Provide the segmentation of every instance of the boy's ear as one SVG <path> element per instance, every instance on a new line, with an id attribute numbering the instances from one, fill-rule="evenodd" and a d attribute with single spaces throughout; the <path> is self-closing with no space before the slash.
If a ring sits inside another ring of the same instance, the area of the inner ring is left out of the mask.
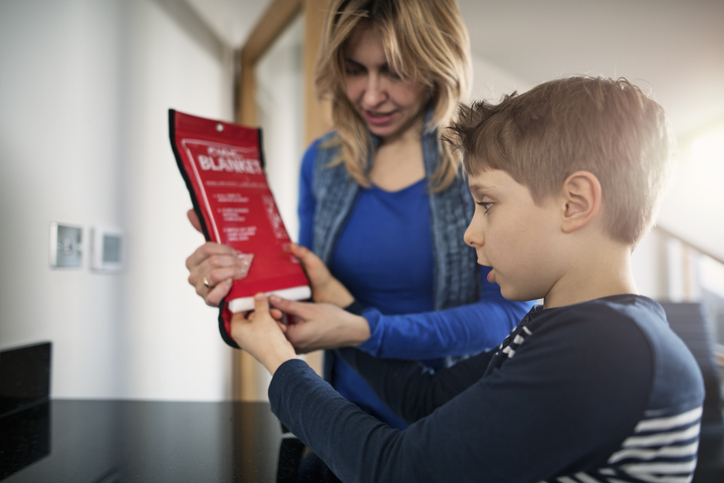
<path id="1" fill-rule="evenodd" d="M 575 231 L 591 222 L 597 215 L 601 207 L 602 198 L 602 191 L 600 182 L 595 175 L 587 171 L 577 171 L 567 177 L 563 183 L 561 192 L 562 214 L 562 229 L 564 233 L 570 233 Z"/>

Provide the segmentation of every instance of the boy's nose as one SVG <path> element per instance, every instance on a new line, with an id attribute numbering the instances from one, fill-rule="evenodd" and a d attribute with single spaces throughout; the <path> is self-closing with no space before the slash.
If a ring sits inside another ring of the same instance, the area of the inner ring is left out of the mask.
<path id="1" fill-rule="evenodd" d="M 474 248 L 479 248 L 483 246 L 484 242 L 484 237 L 481 231 L 475 229 L 473 222 L 471 222 L 466 230 L 464 234 L 464 240 L 466 244 Z"/>

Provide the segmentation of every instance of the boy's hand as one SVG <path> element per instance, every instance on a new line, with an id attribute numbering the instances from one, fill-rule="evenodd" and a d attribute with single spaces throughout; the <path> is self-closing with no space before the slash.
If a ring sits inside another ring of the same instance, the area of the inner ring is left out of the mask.
<path id="1" fill-rule="evenodd" d="M 313 301 L 320 303 L 329 303 L 343 308 L 351 304 L 355 299 L 341 282 L 332 276 L 325 264 L 311 251 L 305 247 L 292 243 L 291 247 L 294 255 L 301 261 L 311 285 Z"/>
<path id="2" fill-rule="evenodd" d="M 270 312 L 267 296 L 261 293 L 254 296 L 254 311 L 248 314 L 240 313 L 233 314 L 231 321 L 231 336 L 241 347 L 266 367 L 272 376 L 279 366 L 284 362 L 290 359 L 296 358 L 296 353 L 290 342 L 284 337 L 284 332 L 287 328 L 275 319 Z"/>
<path id="3" fill-rule="evenodd" d="M 207 305 L 218 307 L 221 301 L 229 292 L 234 280 L 245 278 L 250 268 L 254 254 L 241 254 L 228 246 L 211 242 L 207 242 L 195 250 L 193 254 L 186 259 L 186 266 L 189 271 L 188 281 L 196 290 L 197 294 L 203 298 Z M 194 228 L 201 232 L 201 226 L 198 218 L 194 210 L 188 210 L 187 216 Z"/>
<path id="4" fill-rule="evenodd" d="M 331 304 L 306 303 L 293 301 L 272 295 L 269 300 L 272 305 L 284 312 L 295 316 L 296 323 L 286 327 L 285 335 L 299 354 L 321 349 L 331 349 L 358 345 L 366 341 L 370 336 L 369 323 L 362 317 L 348 312 Z"/>

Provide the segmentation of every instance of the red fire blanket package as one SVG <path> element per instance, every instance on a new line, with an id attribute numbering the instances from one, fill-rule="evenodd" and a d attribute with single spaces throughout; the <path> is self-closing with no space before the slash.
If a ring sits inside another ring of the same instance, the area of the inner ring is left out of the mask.
<path id="1" fill-rule="evenodd" d="M 253 295 L 260 292 L 273 293 L 288 299 L 301 300 L 310 298 L 311 291 L 299 261 L 292 255 L 290 238 L 285 228 L 264 174 L 260 129 L 193 116 L 169 109 L 170 140 L 177 163 L 190 194 L 193 205 L 207 240 L 228 245 L 242 253 L 254 254 L 253 262 L 246 278 L 235 281 L 230 292 L 220 306 L 219 327 L 223 340 L 233 347 L 239 347 L 230 336 L 230 313 L 253 310 Z"/>

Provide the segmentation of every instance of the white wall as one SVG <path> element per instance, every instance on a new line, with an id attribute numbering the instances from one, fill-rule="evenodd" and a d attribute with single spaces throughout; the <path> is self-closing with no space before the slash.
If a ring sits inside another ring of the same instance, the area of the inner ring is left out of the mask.
<path id="1" fill-rule="evenodd" d="M 678 150 L 678 168 L 669 191 L 663 201 L 660 214 L 660 222 L 661 226 L 679 235 L 720 259 L 724 258 L 724 118 L 718 122 L 711 124 L 702 129 L 680 136 Z"/>
<path id="2" fill-rule="evenodd" d="M 50 339 L 54 345 L 53 395 L 86 396 L 117 394 L 120 369 L 117 344 L 112 342 L 119 337 L 121 277 L 91 275 L 87 269 L 68 271 L 51 271 L 48 264 L 49 222 L 55 221 L 79 224 L 120 222 L 121 212 L 118 200 L 122 189 L 114 180 L 119 174 L 119 111 L 120 65 L 113 60 L 119 56 L 120 23 L 109 20 L 120 15 L 118 5 L 108 4 L 83 5 L 79 3 L 5 1 L 0 16 L 0 158 L 2 163 L 1 190 L 3 195 L 0 260 L 2 287 L 0 294 L 0 347 L 5 347 Z"/>
<path id="3" fill-rule="evenodd" d="M 500 101 L 503 95 L 510 94 L 517 91 L 520 94 L 532 88 L 535 84 L 529 82 L 504 69 L 488 59 L 473 52 L 472 56 L 473 72 L 473 83 L 470 96 L 470 100 L 484 100 L 495 103 Z"/>
<path id="4" fill-rule="evenodd" d="M 203 305 L 186 282 L 185 258 L 203 241 L 184 218 L 191 201 L 176 167 L 168 140 L 167 109 L 171 107 L 198 115 L 231 119 L 231 54 L 184 2 L 168 0 L 33 0 L 4 0 L 0 5 L 0 188 L 3 198 L 0 209 L 0 349 L 47 340 L 53 341 L 52 397 L 67 398 L 108 398 L 216 400 L 230 397 L 230 354 L 217 333 L 214 310 Z M 127 233 L 127 267 L 121 274 L 98 274 L 90 270 L 86 251 L 82 269 L 52 270 L 48 264 L 49 223 L 53 221 L 83 225 L 87 242 L 88 228 L 95 225 L 120 225 Z"/>

